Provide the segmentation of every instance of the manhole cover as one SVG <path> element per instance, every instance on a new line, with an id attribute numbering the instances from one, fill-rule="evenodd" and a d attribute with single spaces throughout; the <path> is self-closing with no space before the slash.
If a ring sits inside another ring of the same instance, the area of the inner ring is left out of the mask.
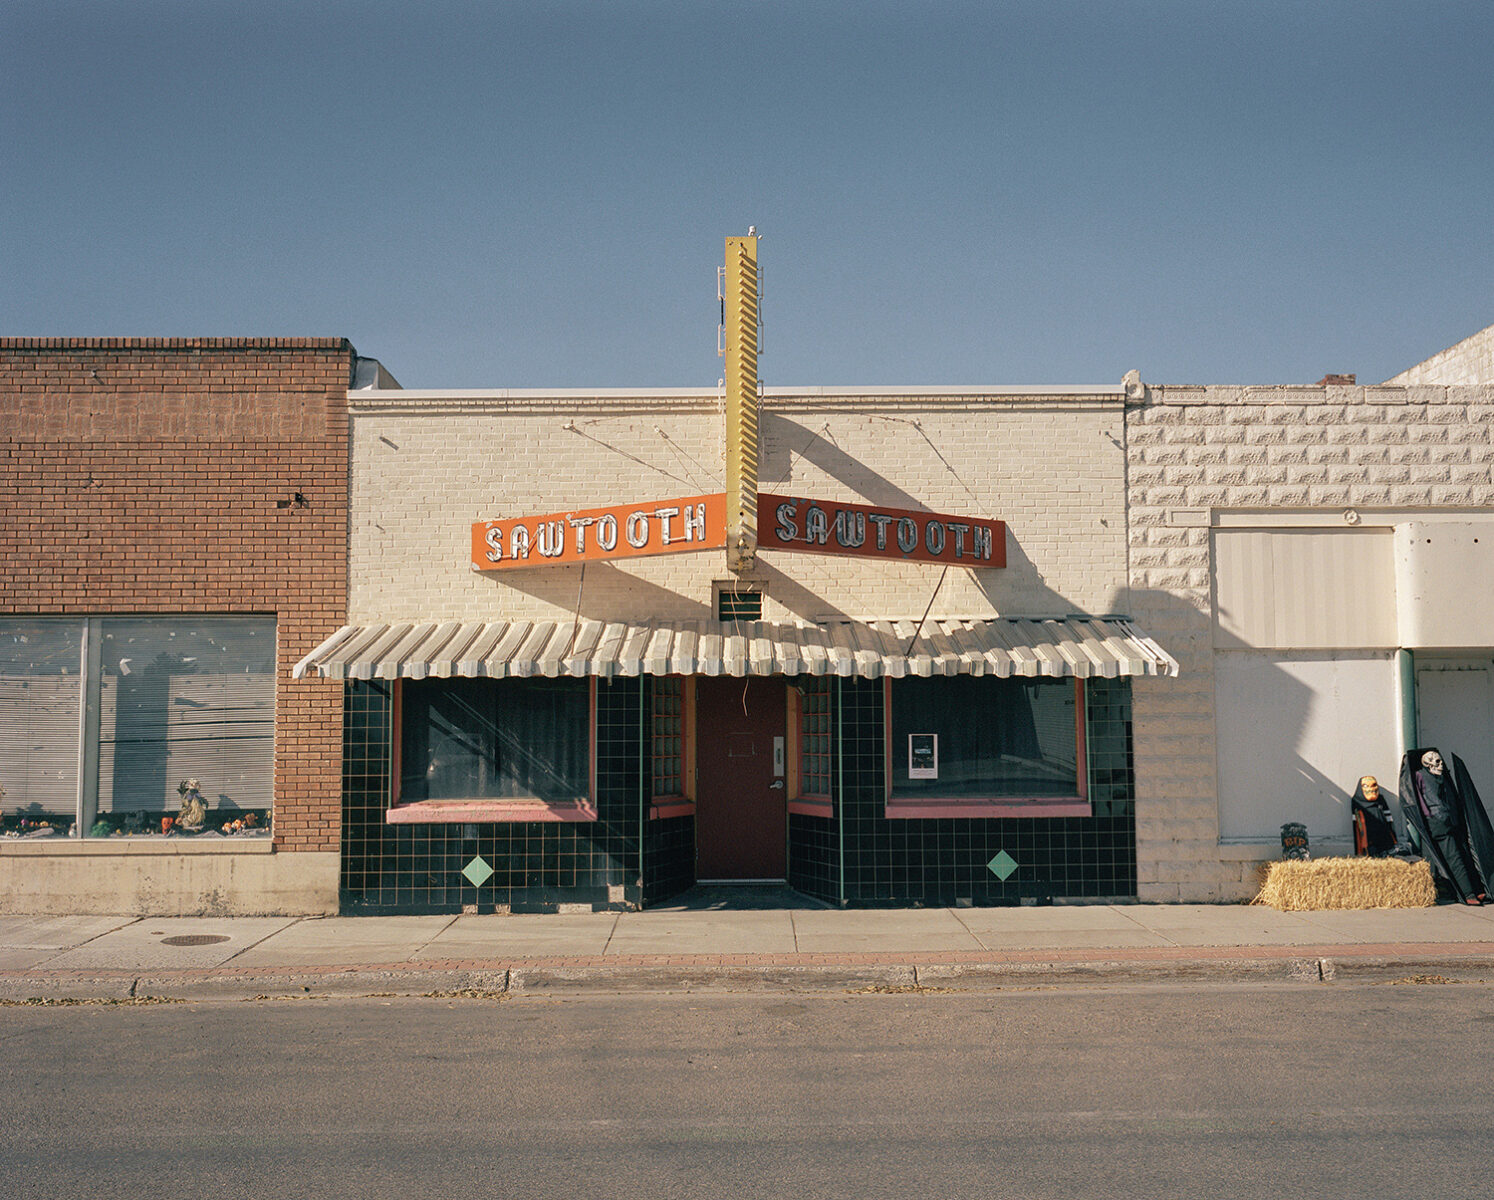
<path id="1" fill-rule="evenodd" d="M 201 934 L 189 934 L 166 937 L 162 939 L 162 945 L 181 947 L 210 945 L 230 941 L 229 935 Z"/>

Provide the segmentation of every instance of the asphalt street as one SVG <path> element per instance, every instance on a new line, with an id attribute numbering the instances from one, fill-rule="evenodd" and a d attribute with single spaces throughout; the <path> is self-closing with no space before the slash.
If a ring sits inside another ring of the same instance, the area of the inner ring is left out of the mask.
<path id="1" fill-rule="evenodd" d="M 768 996 L 703 995 L 431 997 L 0 1006 L 0 1174 L 7 1197 L 39 1197 L 443 1197 L 1107 1197 L 1483 1197 L 1494 1165 L 1486 1071 L 1494 1056 L 1494 985 L 1423 975 L 1390 982 L 1007 988 L 974 994 L 923 987 Z"/>

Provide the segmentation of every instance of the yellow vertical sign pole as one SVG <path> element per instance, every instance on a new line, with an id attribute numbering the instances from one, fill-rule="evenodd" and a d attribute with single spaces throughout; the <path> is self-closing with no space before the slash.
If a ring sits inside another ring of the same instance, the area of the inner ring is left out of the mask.
<path id="1" fill-rule="evenodd" d="M 757 360 L 759 340 L 759 284 L 757 236 L 729 237 L 725 240 L 724 323 L 726 454 L 725 473 L 728 568 L 737 573 L 751 568 L 756 550 L 759 449 L 758 425 L 759 391 Z"/>

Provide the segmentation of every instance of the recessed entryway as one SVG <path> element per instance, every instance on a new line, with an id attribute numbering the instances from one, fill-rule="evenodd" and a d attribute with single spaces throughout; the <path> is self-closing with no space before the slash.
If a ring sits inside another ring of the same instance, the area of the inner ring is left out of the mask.
<path id="1" fill-rule="evenodd" d="M 696 690 L 697 765 L 696 878 L 703 881 L 784 880 L 787 872 L 787 822 L 786 779 L 781 755 L 786 733 L 786 686 L 783 677 L 700 677 Z"/>

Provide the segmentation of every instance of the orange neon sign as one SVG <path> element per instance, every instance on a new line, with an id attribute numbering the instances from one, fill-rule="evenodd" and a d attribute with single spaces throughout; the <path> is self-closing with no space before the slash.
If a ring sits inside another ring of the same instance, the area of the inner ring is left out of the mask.
<path id="1" fill-rule="evenodd" d="M 875 558 L 896 561 L 917 561 L 969 567 L 998 568 L 1007 566 L 1004 521 L 877 506 L 764 494 L 758 495 L 760 522 L 757 540 L 758 549 Z"/>
<path id="2" fill-rule="evenodd" d="M 619 559 L 724 548 L 726 542 L 725 493 L 563 512 L 531 517 L 475 522 L 472 527 L 472 568 L 479 571 Z"/>

